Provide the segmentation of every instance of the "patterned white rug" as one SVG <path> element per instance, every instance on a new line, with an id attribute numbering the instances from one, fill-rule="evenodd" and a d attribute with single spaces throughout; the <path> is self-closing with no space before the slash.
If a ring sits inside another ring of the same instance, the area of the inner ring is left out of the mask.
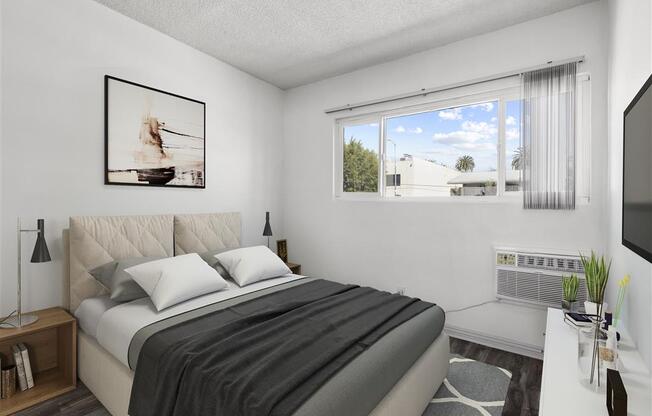
<path id="1" fill-rule="evenodd" d="M 470 359 L 455 356 L 450 359 L 450 366 L 448 375 L 422 416 L 501 416 L 512 374 L 507 370 Z"/>

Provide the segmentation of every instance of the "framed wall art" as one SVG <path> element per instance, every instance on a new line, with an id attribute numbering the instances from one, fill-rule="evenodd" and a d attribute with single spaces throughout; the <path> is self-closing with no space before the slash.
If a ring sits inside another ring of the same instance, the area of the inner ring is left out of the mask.
<path id="1" fill-rule="evenodd" d="M 287 240 L 285 239 L 281 239 L 283 240 L 277 240 L 277 254 L 282 261 L 287 262 L 288 260 Z"/>
<path id="2" fill-rule="evenodd" d="M 205 188 L 205 103 L 178 95 L 106 75 L 105 80 L 105 185 L 128 185 L 197 188 Z"/>

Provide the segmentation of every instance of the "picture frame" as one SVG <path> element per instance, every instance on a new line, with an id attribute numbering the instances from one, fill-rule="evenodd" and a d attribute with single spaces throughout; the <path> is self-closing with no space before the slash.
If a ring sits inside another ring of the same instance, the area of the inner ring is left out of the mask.
<path id="1" fill-rule="evenodd" d="M 117 185 L 206 189 L 206 104 L 201 101 L 108 75 L 104 75 L 105 149 L 104 185 Z"/>
<path id="2" fill-rule="evenodd" d="M 287 240 L 285 239 L 280 239 L 282 240 L 277 240 L 277 254 L 282 261 L 287 263 L 288 259 Z"/>

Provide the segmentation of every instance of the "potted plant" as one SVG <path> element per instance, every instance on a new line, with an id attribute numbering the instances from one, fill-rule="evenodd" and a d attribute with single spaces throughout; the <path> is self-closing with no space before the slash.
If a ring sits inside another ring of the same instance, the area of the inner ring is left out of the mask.
<path id="1" fill-rule="evenodd" d="M 611 260 L 608 264 L 603 256 L 598 256 L 593 252 L 591 252 L 591 257 L 586 257 L 580 254 L 581 259 L 584 269 L 588 294 L 590 301 L 585 302 L 586 313 L 593 316 L 593 327 L 589 330 L 581 330 L 578 332 L 580 341 L 578 346 L 579 351 L 586 350 L 581 347 L 583 336 L 586 340 L 587 336 L 592 338 L 590 353 L 590 367 L 589 384 L 601 387 L 600 363 L 601 359 L 599 352 L 602 335 L 601 325 L 603 310 L 608 306 L 604 302 L 604 295 L 608 280 L 611 267 Z M 597 380 L 596 384 L 593 383 Z"/>
<path id="2" fill-rule="evenodd" d="M 570 312 L 574 312 L 577 310 L 576 305 L 577 297 L 577 293 L 579 285 L 579 280 L 576 274 L 572 274 L 569 276 L 562 276 L 562 283 L 563 293 L 562 308 Z"/>
<path id="3" fill-rule="evenodd" d="M 592 251 L 590 257 L 586 257 L 580 254 L 581 261 L 583 265 L 584 269 L 589 300 L 585 302 L 585 307 L 586 313 L 590 315 L 601 316 L 607 305 L 604 301 L 604 294 L 608 281 L 611 265 L 611 260 L 608 264 L 603 256 L 598 256 Z"/>

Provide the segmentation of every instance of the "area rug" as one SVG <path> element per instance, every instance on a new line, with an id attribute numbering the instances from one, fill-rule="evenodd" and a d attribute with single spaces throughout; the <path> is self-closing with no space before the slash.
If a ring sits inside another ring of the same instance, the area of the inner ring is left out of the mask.
<path id="1" fill-rule="evenodd" d="M 422 415 L 424 416 L 501 416 L 512 374 L 507 370 L 470 359 L 455 356 L 450 359 L 449 374 Z"/>

